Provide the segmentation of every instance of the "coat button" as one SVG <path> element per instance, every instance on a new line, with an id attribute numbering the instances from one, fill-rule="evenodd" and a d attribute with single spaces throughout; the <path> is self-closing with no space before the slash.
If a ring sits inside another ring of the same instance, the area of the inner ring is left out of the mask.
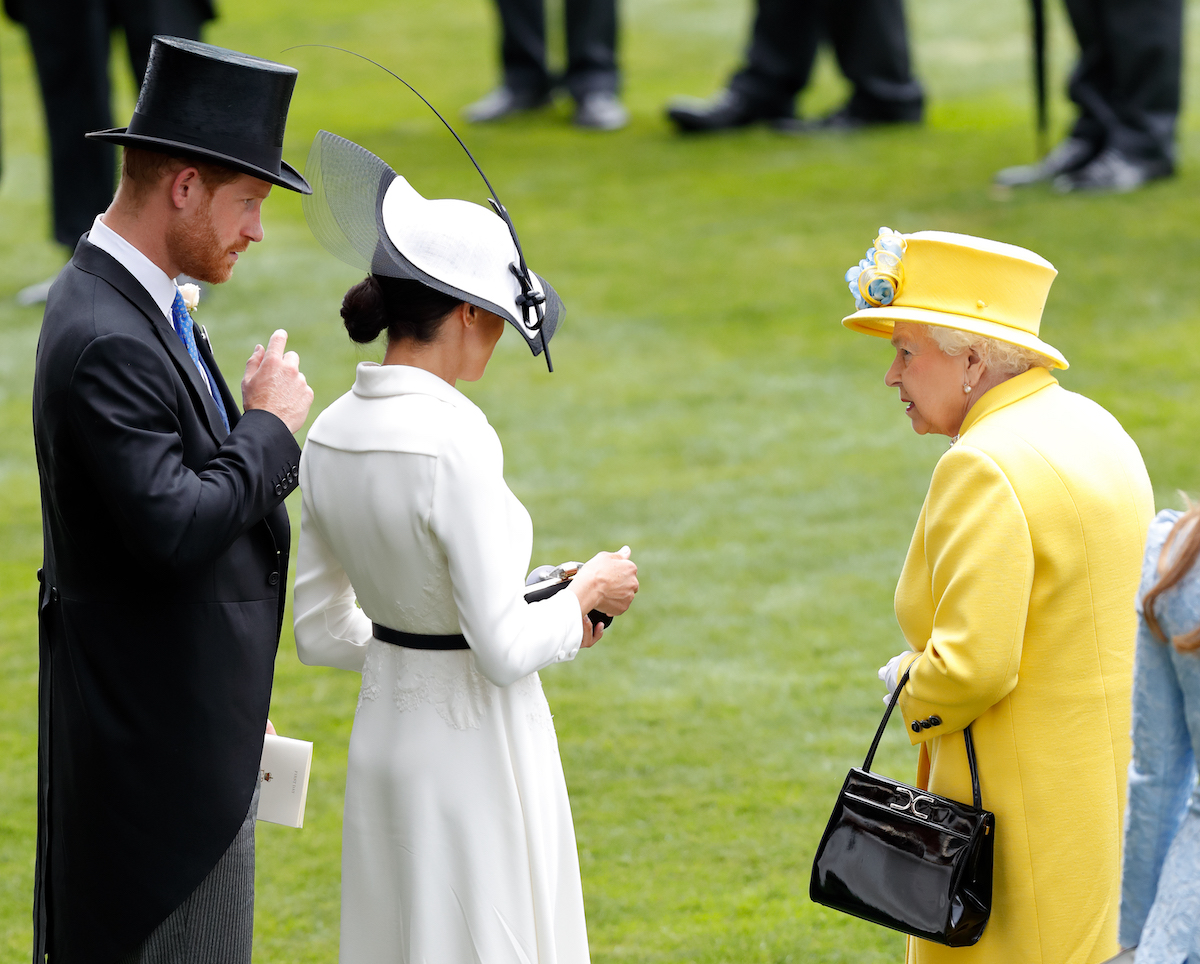
<path id="1" fill-rule="evenodd" d="M 280 576 L 278 571 L 272 571 L 269 575 L 267 580 L 270 586 L 276 586 L 279 582 Z"/>
<path id="2" fill-rule="evenodd" d="M 930 719 L 925 719 L 920 721 L 920 725 L 922 729 L 928 729 L 932 725 Z"/>
<path id="3" fill-rule="evenodd" d="M 277 496 L 282 495 L 284 490 L 282 484 L 276 484 L 274 491 Z"/>
<path id="4" fill-rule="evenodd" d="M 51 601 L 57 603 L 59 600 L 59 591 L 56 587 L 52 587 L 50 591 L 50 597 Z"/>
<path id="5" fill-rule="evenodd" d="M 919 733 L 922 729 L 920 722 L 914 720 L 911 724 L 911 728 L 915 733 Z"/>
<path id="6" fill-rule="evenodd" d="M 930 725 L 935 727 L 941 725 L 943 720 L 938 716 L 934 715 L 929 718 Z"/>

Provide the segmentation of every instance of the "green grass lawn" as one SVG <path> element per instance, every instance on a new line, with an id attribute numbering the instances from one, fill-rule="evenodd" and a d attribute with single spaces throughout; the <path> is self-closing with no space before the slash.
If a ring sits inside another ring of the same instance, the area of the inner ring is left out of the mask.
<path id="1" fill-rule="evenodd" d="M 1032 158 L 1025 9 L 1020 0 L 911 0 L 915 58 L 931 102 L 926 126 L 796 139 L 757 129 L 699 141 L 674 137 L 660 115 L 668 96 L 716 90 L 738 59 L 750 11 L 745 0 L 630 0 L 622 6 L 629 129 L 609 136 L 573 131 L 566 105 L 495 127 L 460 129 L 514 215 L 532 266 L 556 285 L 570 312 L 554 344 L 554 376 L 508 333 L 483 381 L 466 389 L 488 414 L 506 446 L 508 481 L 536 519 L 536 563 L 583 557 L 629 542 L 641 567 L 642 594 L 599 647 L 542 674 L 555 716 L 576 823 L 594 959 L 598 962 L 880 962 L 900 959 L 899 936 L 811 905 L 806 894 L 811 856 L 846 768 L 861 760 L 881 710 L 875 668 L 903 645 L 891 609 L 891 595 L 932 468 L 947 442 L 913 435 L 894 393 L 881 384 L 890 356 L 886 343 L 850 335 L 837 323 L 852 307 L 841 278 L 882 226 L 958 230 L 1031 246 L 1060 268 L 1042 331 L 1073 363 L 1061 381 L 1111 409 L 1141 444 L 1162 507 L 1200 486 L 1196 266 L 1200 140 L 1195 109 L 1183 118 L 1180 177 L 1129 197 L 1059 198 L 1044 190 L 996 198 L 987 186 L 996 167 Z M 4 150 L 0 217 L 0 960 L 24 960 L 29 950 L 35 804 L 36 696 L 35 572 L 40 560 L 40 518 L 28 403 L 41 310 L 16 307 L 12 294 L 58 269 L 64 255 L 48 241 L 41 110 L 22 33 L 0 23 Z M 320 126 L 375 150 L 426 195 L 485 199 L 482 184 L 447 134 L 409 93 L 371 66 L 333 51 L 283 48 L 313 41 L 351 46 L 394 67 L 451 115 L 494 83 L 493 17 L 488 0 L 261 0 L 225 6 L 206 39 L 300 67 L 285 156 L 300 167 Z M 357 676 L 298 664 L 289 630 L 281 643 L 272 716 L 280 732 L 316 742 L 306 828 L 260 826 L 256 950 L 260 962 L 334 962 L 339 928 L 340 811 Z M 267 239 L 199 309 L 232 382 L 256 342 L 283 325 L 317 394 L 314 413 L 350 387 L 356 361 L 382 354 L 352 348 L 336 316 L 342 292 L 360 276 L 325 254 L 307 233 L 296 196 L 277 190 L 266 206 Z M 811 113 L 834 107 L 846 91 L 826 61 L 802 104 Z M 893 776 L 910 776 L 916 757 L 896 725 L 878 759 Z M 1061 16 L 1053 22 L 1052 68 L 1059 88 L 1074 53 Z M 133 103 L 124 65 L 117 66 L 121 121 Z M 1188 49 L 1197 50 L 1199 3 L 1190 4 Z M 1197 71 L 1189 70 L 1186 103 L 1197 104 Z M 1052 106 L 1060 131 L 1071 111 L 1060 98 Z"/>

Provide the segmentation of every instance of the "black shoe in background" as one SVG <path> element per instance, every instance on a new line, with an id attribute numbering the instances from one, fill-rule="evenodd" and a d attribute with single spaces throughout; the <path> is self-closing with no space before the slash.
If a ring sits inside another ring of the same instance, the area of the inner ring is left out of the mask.
<path id="1" fill-rule="evenodd" d="M 1107 148 L 1084 166 L 1072 172 L 1061 174 L 1054 179 L 1054 189 L 1060 193 L 1069 193 L 1078 191 L 1091 192 L 1123 193 L 1135 190 L 1148 182 L 1170 176 L 1174 173 L 1173 165 L 1165 159 L 1148 159 L 1132 158 L 1113 148 Z"/>
<path id="2" fill-rule="evenodd" d="M 1071 137 L 1062 142 L 1036 164 L 1008 167 L 997 172 L 993 179 L 994 184 L 1003 187 L 1017 187 L 1052 181 L 1059 176 L 1068 175 L 1082 168 L 1098 156 L 1100 150 L 1096 145 L 1082 138 Z"/>
<path id="3" fill-rule="evenodd" d="M 550 95 L 545 92 L 515 90 L 506 85 L 498 88 L 463 109 L 463 116 L 469 121 L 476 123 L 485 123 L 499 120 L 517 113 L 540 108 L 550 103 Z"/>
<path id="4" fill-rule="evenodd" d="M 667 116 L 681 132 L 689 133 L 710 132 L 733 129 L 762 121 L 774 123 L 791 118 L 791 111 L 757 104 L 731 88 L 726 88 L 709 100 L 681 99 L 672 102 L 667 109 Z"/>

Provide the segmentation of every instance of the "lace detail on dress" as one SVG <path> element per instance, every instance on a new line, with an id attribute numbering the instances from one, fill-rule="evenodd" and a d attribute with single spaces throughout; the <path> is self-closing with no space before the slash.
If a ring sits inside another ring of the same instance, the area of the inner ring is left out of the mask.
<path id="1" fill-rule="evenodd" d="M 398 712 L 408 712 L 430 703 L 446 724 L 457 730 L 479 729 L 491 703 L 503 692 L 479 672 L 471 651 L 429 651 L 409 649 L 371 639 L 365 659 L 358 705 L 379 699 L 388 680 L 392 681 L 392 697 Z M 543 690 L 539 675 L 535 672 L 518 680 L 507 688 L 508 697 L 522 709 L 531 727 L 550 734 L 555 733 L 552 715 Z"/>
<path id="2" fill-rule="evenodd" d="M 403 712 L 415 709 L 429 702 L 447 724 L 458 730 L 478 729 L 490 702 L 489 688 L 496 688 L 477 669 L 472 655 L 467 651 L 429 653 L 421 650 L 401 650 L 393 690 L 393 698 L 397 709 Z"/>
<path id="3" fill-rule="evenodd" d="M 512 684 L 511 689 L 515 698 L 525 701 L 528 707 L 527 718 L 533 728 L 554 734 L 555 730 L 552 715 L 542 687 L 539 674 L 534 672 Z"/>
<path id="4" fill-rule="evenodd" d="M 362 672 L 362 683 L 356 707 L 356 712 L 361 707 L 364 700 L 374 701 L 378 698 L 380 691 L 379 679 L 382 671 L 383 651 L 379 642 L 373 639 L 368 644 Z M 386 646 L 391 644 L 381 644 Z"/>

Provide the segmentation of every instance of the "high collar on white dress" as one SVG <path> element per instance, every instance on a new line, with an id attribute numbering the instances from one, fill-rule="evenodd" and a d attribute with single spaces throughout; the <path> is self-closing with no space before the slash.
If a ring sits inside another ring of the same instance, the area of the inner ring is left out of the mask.
<path id="1" fill-rule="evenodd" d="M 403 365 L 381 365 L 375 362 L 360 362 L 357 367 L 353 393 L 359 397 L 374 398 L 408 394 L 428 395 L 468 411 L 479 411 L 476 405 L 462 393 L 438 376 L 424 369 Z"/>

